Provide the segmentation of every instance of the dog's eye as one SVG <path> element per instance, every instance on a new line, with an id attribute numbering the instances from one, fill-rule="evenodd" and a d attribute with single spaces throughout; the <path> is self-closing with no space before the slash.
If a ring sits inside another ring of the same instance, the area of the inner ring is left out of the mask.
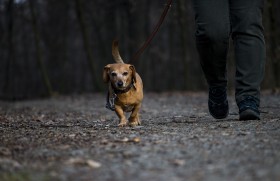
<path id="1" fill-rule="evenodd" d="M 128 72 L 124 72 L 123 75 L 123 76 L 127 76 L 128 74 Z"/>
<path id="2" fill-rule="evenodd" d="M 113 77 L 117 75 L 114 71 L 113 73 L 112 71 L 111 76 L 113 76 Z"/>

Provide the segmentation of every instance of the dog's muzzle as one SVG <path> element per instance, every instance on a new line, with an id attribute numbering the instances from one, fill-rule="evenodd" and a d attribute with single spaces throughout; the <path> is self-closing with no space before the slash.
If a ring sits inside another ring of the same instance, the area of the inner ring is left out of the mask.
<path id="1" fill-rule="evenodd" d="M 124 84 L 122 81 L 118 81 L 117 84 L 118 89 L 119 88 L 123 88 Z"/>

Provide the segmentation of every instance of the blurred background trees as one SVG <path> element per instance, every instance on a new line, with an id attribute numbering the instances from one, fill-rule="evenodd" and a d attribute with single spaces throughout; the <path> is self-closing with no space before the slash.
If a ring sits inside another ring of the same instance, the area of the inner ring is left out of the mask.
<path id="1" fill-rule="evenodd" d="M 148 37 L 161 14 L 166 2 L 161 0 L 120 0 L 116 1 L 100 0 L 1 0 L 0 4 L 0 98 L 10 100 L 32 98 L 57 94 L 67 94 L 105 91 L 107 86 L 102 83 L 102 72 L 105 65 L 113 62 L 111 54 L 111 43 L 113 39 L 118 38 L 120 42 L 120 51 L 123 59 L 128 61 Z M 160 30 L 150 45 L 139 59 L 133 63 L 143 79 L 145 91 L 186 91 L 206 90 L 206 84 L 200 67 L 195 45 L 194 28 L 194 18 L 190 0 L 175 0 Z M 264 17 L 265 34 L 267 48 L 266 75 L 262 88 L 275 90 L 280 87 L 280 10 L 280 2 L 276 0 L 267 0 L 265 4 Z M 230 49 L 228 66 L 229 74 L 229 89 L 234 90 L 234 76 L 235 70 L 233 53 Z"/>

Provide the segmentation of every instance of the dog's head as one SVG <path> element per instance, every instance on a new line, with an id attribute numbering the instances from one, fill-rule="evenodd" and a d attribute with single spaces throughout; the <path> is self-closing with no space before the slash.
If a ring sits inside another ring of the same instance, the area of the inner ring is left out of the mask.
<path id="1" fill-rule="evenodd" d="M 136 83 L 136 71 L 134 66 L 129 64 L 117 63 L 113 64 L 109 64 L 104 67 L 103 74 L 103 81 L 106 83 L 111 82 L 112 86 L 116 89 L 120 90 L 124 90 L 128 87 L 133 83 Z"/>

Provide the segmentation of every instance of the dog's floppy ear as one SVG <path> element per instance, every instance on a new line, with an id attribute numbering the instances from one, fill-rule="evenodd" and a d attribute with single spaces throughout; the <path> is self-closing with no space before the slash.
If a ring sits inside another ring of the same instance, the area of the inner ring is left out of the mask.
<path id="1" fill-rule="evenodd" d="M 135 84 L 136 82 L 136 71 L 134 66 L 132 65 L 129 66 L 129 67 L 132 71 L 132 77 Z"/>
<path id="2" fill-rule="evenodd" d="M 110 66 L 111 65 L 106 65 L 103 70 L 103 81 L 106 83 L 108 83 L 110 78 L 109 77 L 108 70 L 109 72 Z"/>

